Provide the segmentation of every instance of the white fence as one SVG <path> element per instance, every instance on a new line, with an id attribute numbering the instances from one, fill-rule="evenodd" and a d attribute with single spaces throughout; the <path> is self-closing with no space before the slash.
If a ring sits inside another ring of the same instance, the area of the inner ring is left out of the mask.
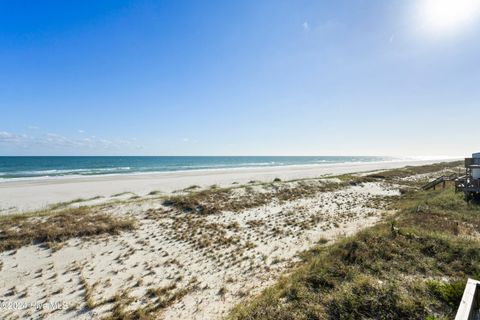
<path id="1" fill-rule="evenodd" d="M 469 278 L 463 294 L 461 302 L 456 315 L 455 320 L 480 320 L 480 282 Z"/>

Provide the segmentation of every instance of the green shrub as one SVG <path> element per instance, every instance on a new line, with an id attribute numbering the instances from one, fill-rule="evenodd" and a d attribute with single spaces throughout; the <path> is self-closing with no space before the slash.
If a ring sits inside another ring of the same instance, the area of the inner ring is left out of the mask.
<path id="1" fill-rule="evenodd" d="M 427 286 L 432 294 L 439 298 L 450 305 L 450 306 L 454 307 L 458 306 L 461 300 L 463 293 L 465 287 L 466 281 L 462 280 L 458 281 L 455 281 L 451 283 L 447 283 L 434 280 L 427 281 Z"/>

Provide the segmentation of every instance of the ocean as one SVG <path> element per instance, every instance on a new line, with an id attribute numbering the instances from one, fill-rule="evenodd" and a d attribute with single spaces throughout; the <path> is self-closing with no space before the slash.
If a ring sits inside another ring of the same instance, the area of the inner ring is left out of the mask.
<path id="1" fill-rule="evenodd" d="M 320 165 L 340 163 L 367 162 L 390 161 L 395 159 L 388 157 L 360 156 L 150 156 L 63 156 L 45 157 L 39 156 L 29 157 L 10 157 L 0 157 L 0 180 L 21 179 L 48 177 L 105 175 L 110 174 L 127 174 L 180 171 L 190 170 L 255 167 L 302 165 Z"/>

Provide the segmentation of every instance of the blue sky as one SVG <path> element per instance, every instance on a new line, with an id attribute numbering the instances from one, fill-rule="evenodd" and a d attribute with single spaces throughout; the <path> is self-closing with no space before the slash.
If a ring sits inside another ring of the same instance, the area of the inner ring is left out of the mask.
<path id="1" fill-rule="evenodd" d="M 431 0 L 267 1 L 84 1 L 0 1 L 0 155 L 417 155 L 463 155 L 480 150 L 476 129 L 480 120 L 480 28 L 476 5 L 452 17 L 432 10 Z"/>

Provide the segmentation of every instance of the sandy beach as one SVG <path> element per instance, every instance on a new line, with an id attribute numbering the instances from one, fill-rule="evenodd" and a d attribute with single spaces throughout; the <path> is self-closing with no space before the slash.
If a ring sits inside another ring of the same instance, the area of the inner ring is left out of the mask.
<path id="1" fill-rule="evenodd" d="M 442 161 L 442 159 L 434 160 L 398 161 L 367 163 L 353 163 L 321 165 L 250 168 L 203 170 L 146 174 L 116 175 L 105 176 L 48 178 L 27 180 L 7 181 L 0 182 L 0 214 L 14 213 L 42 209 L 56 203 L 73 201 L 79 199 L 96 199 L 91 201 L 83 202 L 88 204 L 105 202 L 117 198 L 113 195 L 126 193 L 143 196 L 151 192 L 168 193 L 195 185 L 202 187 L 208 187 L 212 185 L 229 186 L 233 183 L 243 184 L 253 180 L 267 182 L 277 178 L 284 180 L 319 177 L 323 176 L 397 168 L 409 165 L 422 165 Z M 445 159 L 445 161 L 452 161 L 452 159 Z"/>
<path id="2" fill-rule="evenodd" d="M 324 176 L 350 172 L 361 172 L 400 167 L 413 162 L 324 166 L 318 167 L 223 170 L 204 172 L 188 172 L 163 174 L 13 182 L 2 184 L 2 203 L 6 200 L 15 205 L 33 208 L 73 197 L 120 194 L 92 200 L 70 202 L 52 207 L 47 215 L 24 215 L 23 219 L 1 220 L 5 234 L 0 251 L 0 292 L 3 319 L 34 318 L 65 319 L 129 319 L 148 314 L 161 319 L 222 319 L 236 303 L 256 294 L 276 281 L 280 275 L 290 270 L 300 261 L 299 254 L 317 244 L 329 243 L 340 237 L 350 235 L 375 224 L 389 216 L 388 199 L 399 196 L 401 186 L 382 179 L 361 180 L 364 174 L 341 178 Z M 438 172 L 406 177 L 407 181 L 432 179 Z M 212 187 L 213 184 L 229 186 L 225 188 Z M 134 189 L 136 193 L 120 193 Z M 282 180 L 273 182 L 273 176 Z"/>

